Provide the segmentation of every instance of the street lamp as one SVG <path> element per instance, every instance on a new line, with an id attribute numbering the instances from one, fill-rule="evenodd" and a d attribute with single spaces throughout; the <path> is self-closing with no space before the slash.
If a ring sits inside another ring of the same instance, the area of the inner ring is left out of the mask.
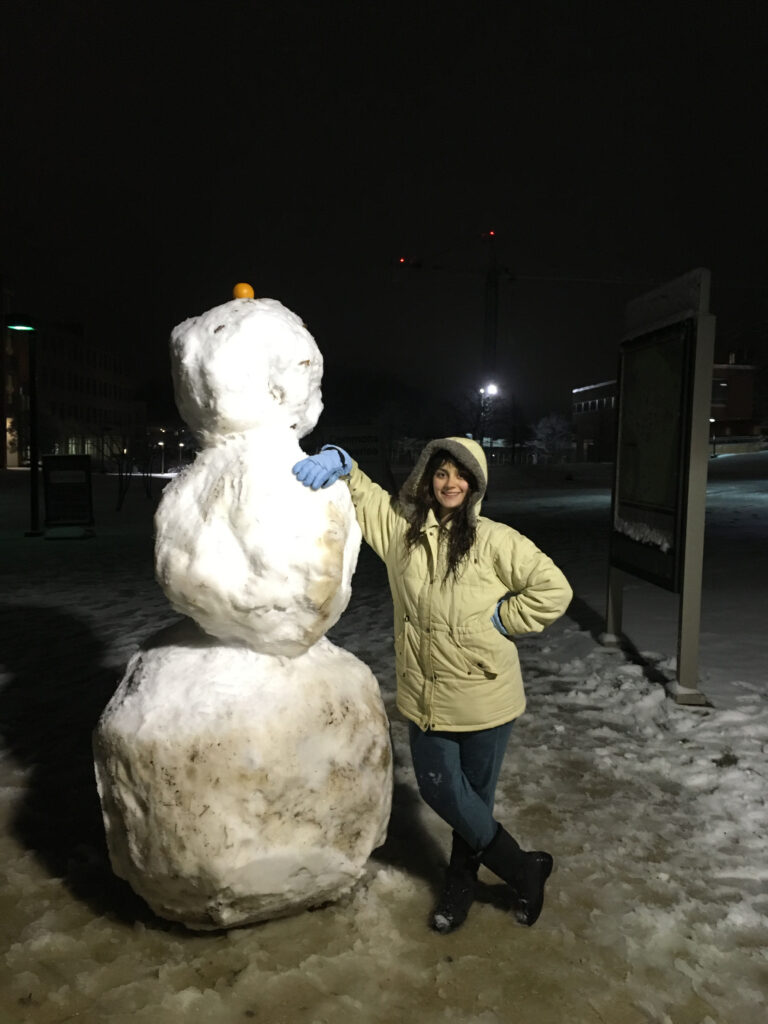
<path id="1" fill-rule="evenodd" d="M 158 442 L 158 446 L 161 450 L 161 475 L 164 475 L 165 471 L 165 443 L 162 441 Z"/>
<path id="2" fill-rule="evenodd" d="M 178 445 L 179 452 L 178 463 L 178 469 L 181 470 L 182 460 L 182 450 L 184 446 L 184 442 L 179 442 Z"/>
<path id="3" fill-rule="evenodd" d="M 712 457 L 716 457 L 717 454 L 716 449 L 716 438 L 715 429 L 714 425 L 716 421 L 714 417 L 710 417 L 709 421 L 711 425 L 711 435 L 712 453 Z"/>
<path id="4" fill-rule="evenodd" d="M 492 400 L 498 393 L 498 387 L 495 383 L 491 382 L 479 389 L 480 399 L 478 417 L 478 428 L 476 432 L 479 436 L 481 446 L 484 446 L 485 431 L 487 423 L 490 419 Z"/>
<path id="5" fill-rule="evenodd" d="M 37 400 L 37 362 L 36 327 L 28 317 L 8 316 L 6 325 L 9 330 L 28 334 L 29 411 L 30 492 L 30 529 L 26 532 L 25 536 L 41 536 L 39 521 L 39 493 L 38 470 L 39 454 Z M 5 387 L 4 380 L 1 385 Z"/>

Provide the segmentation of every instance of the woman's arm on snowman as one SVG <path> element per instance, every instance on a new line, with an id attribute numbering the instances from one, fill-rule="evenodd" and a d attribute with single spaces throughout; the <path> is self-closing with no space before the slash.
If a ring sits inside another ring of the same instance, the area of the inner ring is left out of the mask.
<path id="1" fill-rule="evenodd" d="M 370 479 L 345 450 L 337 446 L 325 445 L 317 455 L 305 458 L 293 467 L 293 472 L 301 482 L 315 490 L 329 486 L 341 477 L 346 478 L 358 521 L 366 541 L 381 558 L 385 556 L 398 515 L 393 508 L 393 500 L 390 494 Z"/>
<path id="2" fill-rule="evenodd" d="M 497 604 L 496 613 L 507 635 L 514 636 L 540 632 L 556 620 L 565 612 L 573 596 L 571 587 L 563 573 L 548 556 L 538 549 L 531 540 L 504 524 L 494 523 L 491 539 L 495 572 L 509 593 Z"/>
<path id="3" fill-rule="evenodd" d="M 383 488 L 369 478 L 353 460 L 351 472 L 346 479 L 355 509 L 357 518 L 365 540 L 381 558 L 385 558 L 397 525 L 402 517 L 398 514 L 393 497 Z"/>

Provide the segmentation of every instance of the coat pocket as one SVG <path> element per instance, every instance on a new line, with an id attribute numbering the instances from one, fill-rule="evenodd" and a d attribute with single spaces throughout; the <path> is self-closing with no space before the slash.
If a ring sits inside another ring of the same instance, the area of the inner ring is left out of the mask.
<path id="1" fill-rule="evenodd" d="M 501 670 L 501 661 L 498 640 L 504 640 L 492 625 L 489 630 L 454 635 L 454 641 L 459 654 L 466 664 L 467 670 L 473 674 L 481 674 L 487 677 L 497 677 Z"/>

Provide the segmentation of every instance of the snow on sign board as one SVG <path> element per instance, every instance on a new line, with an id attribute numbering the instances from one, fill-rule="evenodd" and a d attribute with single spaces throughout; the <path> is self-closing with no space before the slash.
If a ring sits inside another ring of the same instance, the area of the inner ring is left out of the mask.
<path id="1" fill-rule="evenodd" d="M 616 531 L 639 543 L 651 545 L 657 547 L 665 554 L 672 548 L 673 538 L 671 533 L 650 527 L 647 523 L 627 521 L 616 515 L 613 526 Z"/>

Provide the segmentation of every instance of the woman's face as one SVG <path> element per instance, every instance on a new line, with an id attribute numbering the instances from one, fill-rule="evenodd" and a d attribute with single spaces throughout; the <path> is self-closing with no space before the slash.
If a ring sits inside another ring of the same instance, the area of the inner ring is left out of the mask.
<path id="1" fill-rule="evenodd" d="M 446 460 L 434 473 L 432 483 L 434 496 L 438 504 L 441 518 L 458 508 L 463 504 L 469 492 L 469 483 L 454 463 Z"/>

